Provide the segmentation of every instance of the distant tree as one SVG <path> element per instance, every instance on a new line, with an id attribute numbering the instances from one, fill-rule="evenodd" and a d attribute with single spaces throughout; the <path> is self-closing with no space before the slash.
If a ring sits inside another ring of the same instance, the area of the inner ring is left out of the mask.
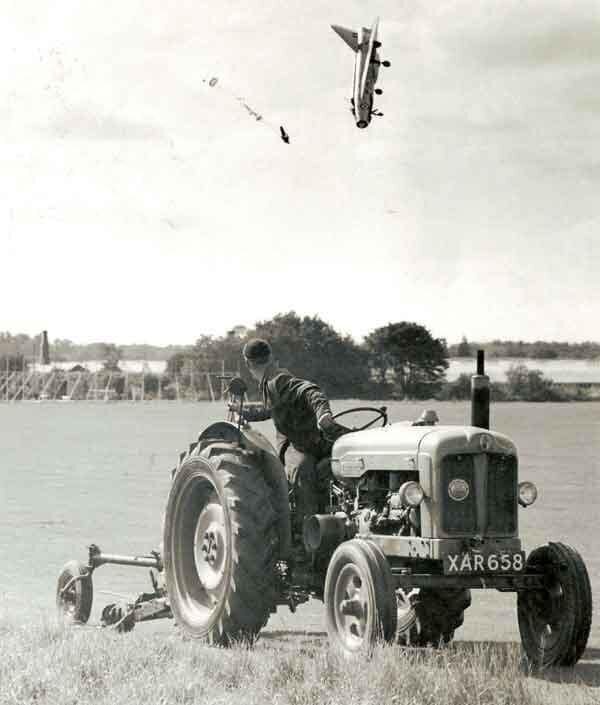
<path id="1" fill-rule="evenodd" d="M 194 373 L 218 372 L 224 367 L 226 372 L 239 373 L 249 384 L 251 390 L 256 390 L 256 385 L 252 380 L 243 362 L 242 351 L 245 340 L 254 337 L 263 337 L 269 340 L 273 348 L 274 357 L 280 366 L 287 367 L 296 375 L 310 380 L 320 385 L 329 396 L 340 398 L 368 396 L 371 388 L 367 353 L 348 336 L 342 336 L 317 316 L 300 318 L 294 311 L 276 315 L 273 319 L 258 322 L 252 330 L 243 330 L 238 326 L 223 337 L 200 336 L 194 347 L 171 356 L 168 362 L 167 372 L 171 377 L 178 376 L 184 381 L 192 373 L 188 366 L 192 360 Z"/>
<path id="2" fill-rule="evenodd" d="M 28 365 L 23 354 L 18 352 L 17 353 L 0 355 L 0 375 L 7 372 L 7 368 L 9 372 L 21 371 L 27 368 Z"/>
<path id="3" fill-rule="evenodd" d="M 559 353 L 556 344 L 542 341 L 536 341 L 529 346 L 528 357 L 539 359 L 555 359 L 559 357 Z"/>
<path id="4" fill-rule="evenodd" d="M 243 325 L 237 325 L 227 332 L 227 336 L 230 337 L 232 336 L 241 339 L 246 338 L 248 334 L 248 328 Z"/>
<path id="5" fill-rule="evenodd" d="M 272 345 L 274 356 L 280 365 L 289 368 L 294 374 L 319 384 L 330 397 L 338 398 L 363 397 L 368 395 L 371 387 L 368 360 L 368 354 L 348 336 L 342 336 L 330 325 L 317 316 L 308 316 L 300 317 L 292 311 L 284 314 L 278 314 L 271 320 L 259 322 L 249 336 L 265 337 Z"/>
<path id="6" fill-rule="evenodd" d="M 70 339 L 59 339 L 57 338 L 50 343 L 51 358 L 55 360 L 61 360 L 70 361 L 78 359 L 76 352 L 77 347 Z"/>
<path id="7" fill-rule="evenodd" d="M 112 379 L 112 388 L 119 398 L 123 398 L 125 394 L 125 377 L 120 375 Z"/>
<path id="8" fill-rule="evenodd" d="M 490 382 L 490 401 L 492 402 L 509 401 L 509 396 L 506 384 L 497 382 Z"/>
<path id="9" fill-rule="evenodd" d="M 451 382 L 447 382 L 443 384 L 439 392 L 435 397 L 439 400 L 463 400 L 470 399 L 471 393 L 471 375 L 462 372 L 457 379 Z"/>
<path id="10" fill-rule="evenodd" d="M 394 376 L 394 385 L 399 396 L 411 398 L 425 398 L 438 393 L 445 376 L 445 371 L 449 366 L 446 340 L 433 337 L 426 327 L 410 322 L 391 323 L 372 332 L 365 340 L 365 346 L 369 353 L 372 368 L 379 382 L 385 385 L 388 371 L 392 369 Z"/>
<path id="11" fill-rule="evenodd" d="M 541 370 L 531 370 L 524 364 L 512 365 L 506 373 L 507 381 L 507 388 L 508 396 L 512 399 L 527 401 L 561 401 L 564 397 L 555 387 L 553 380 L 544 376 Z"/>
<path id="12" fill-rule="evenodd" d="M 190 351 L 189 353 L 181 352 L 177 352 L 170 357 L 167 362 L 166 375 L 173 378 L 182 374 L 182 371 L 187 359 L 195 355 Z"/>
<path id="13" fill-rule="evenodd" d="M 204 387 L 206 382 L 206 373 L 218 374 L 224 372 L 231 375 L 241 373 L 247 382 L 251 381 L 250 375 L 244 368 L 242 357 L 242 352 L 243 341 L 236 335 L 228 335 L 216 338 L 211 336 L 203 335 L 196 341 L 195 345 L 179 350 L 170 356 L 167 362 L 166 375 L 173 380 L 177 380 L 181 391 L 193 386 L 192 395 L 198 391 L 198 386 Z M 212 382 L 218 390 L 221 386 L 220 382 L 213 377 Z"/>
<path id="14" fill-rule="evenodd" d="M 146 373 L 144 376 L 144 388 L 145 394 L 154 396 L 158 396 L 159 389 L 160 383 L 160 378 L 156 374 L 150 373 Z"/>
<path id="15" fill-rule="evenodd" d="M 118 364 L 121 357 L 121 350 L 114 343 L 100 343 L 100 358 L 103 362 L 103 369 L 110 372 L 118 372 L 120 369 Z"/>
<path id="16" fill-rule="evenodd" d="M 456 353 L 458 357 L 472 357 L 472 351 L 471 347 L 468 342 L 466 336 L 463 336 L 461 341 L 457 348 Z"/>

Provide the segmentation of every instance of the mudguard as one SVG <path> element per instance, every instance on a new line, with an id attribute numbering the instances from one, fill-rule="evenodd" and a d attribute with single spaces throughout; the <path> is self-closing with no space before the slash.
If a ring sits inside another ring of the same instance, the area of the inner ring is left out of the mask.
<path id="1" fill-rule="evenodd" d="M 274 447 L 264 435 L 252 428 L 248 424 L 241 428 L 230 422 L 219 421 L 209 426 L 200 434 L 198 441 L 211 439 L 217 442 L 227 442 L 239 444 L 246 449 L 261 456 L 262 466 L 265 474 L 265 478 L 275 494 L 278 513 L 279 556 L 282 560 L 290 556 L 291 544 L 291 527 L 289 501 L 289 488 L 285 470 Z"/>

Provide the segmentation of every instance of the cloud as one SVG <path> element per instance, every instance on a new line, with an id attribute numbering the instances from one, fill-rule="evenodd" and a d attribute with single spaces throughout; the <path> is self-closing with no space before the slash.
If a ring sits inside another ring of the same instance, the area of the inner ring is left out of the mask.
<path id="1" fill-rule="evenodd" d="M 498 3 L 483 2 L 477 6 L 454 2 L 447 5 L 443 14 L 438 19 L 446 25 L 439 29 L 438 39 L 447 52 L 447 57 L 468 58 L 475 60 L 480 68 L 500 68 L 505 67 L 527 69 L 599 62 L 600 58 L 600 19 L 597 6 L 588 2 L 568 3 L 555 0 L 546 3 L 524 1 L 516 4 L 512 2 Z"/>
<path id="2" fill-rule="evenodd" d="M 95 141 L 108 140 L 127 141 L 164 140 L 166 136 L 162 129 L 154 125 L 134 121 L 115 115 L 107 115 L 90 110 L 70 108 L 52 120 L 42 130 L 54 137 L 81 139 Z"/>

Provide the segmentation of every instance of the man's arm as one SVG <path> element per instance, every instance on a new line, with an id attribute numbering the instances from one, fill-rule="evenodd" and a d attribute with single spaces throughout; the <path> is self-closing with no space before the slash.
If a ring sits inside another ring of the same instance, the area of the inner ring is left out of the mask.
<path id="1" fill-rule="evenodd" d="M 301 398 L 307 406 L 314 412 L 319 430 L 330 440 L 334 440 L 350 430 L 339 424 L 333 419 L 329 401 L 327 397 L 318 385 L 308 381 L 299 379 L 287 374 L 281 374 L 274 380 L 278 396 L 282 401 L 293 403 Z"/>
<path id="2" fill-rule="evenodd" d="M 272 415 L 271 410 L 266 408 L 261 404 L 252 405 L 244 406 L 242 412 L 243 416 L 246 421 L 262 421 L 270 419 Z"/>
<path id="3" fill-rule="evenodd" d="M 297 406 L 299 402 L 303 403 L 313 411 L 317 419 L 326 414 L 331 414 L 329 401 L 324 393 L 317 385 L 312 382 L 294 377 L 290 374 L 286 372 L 277 375 L 274 379 L 269 382 L 269 390 L 274 403 L 284 405 L 289 407 Z"/>

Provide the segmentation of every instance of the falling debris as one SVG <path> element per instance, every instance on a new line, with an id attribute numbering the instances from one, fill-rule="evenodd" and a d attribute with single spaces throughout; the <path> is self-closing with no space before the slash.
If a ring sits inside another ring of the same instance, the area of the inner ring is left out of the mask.
<path id="1" fill-rule="evenodd" d="M 224 87 L 218 77 L 212 77 L 209 79 L 203 79 L 203 83 L 207 83 L 210 88 L 215 88 L 227 94 L 232 99 L 238 102 L 244 108 L 246 112 L 258 122 L 265 125 L 278 134 L 287 145 L 291 142 L 288 134 L 281 125 L 278 130 L 276 125 L 272 124 L 269 120 L 265 119 L 264 115 L 253 108 L 247 101 L 245 97 L 236 94 Z"/>
<path id="2" fill-rule="evenodd" d="M 243 98 L 238 98 L 238 99 L 250 115 L 254 117 L 257 121 L 261 121 L 263 119 L 261 115 L 252 109 L 247 103 L 243 102 Z"/>

